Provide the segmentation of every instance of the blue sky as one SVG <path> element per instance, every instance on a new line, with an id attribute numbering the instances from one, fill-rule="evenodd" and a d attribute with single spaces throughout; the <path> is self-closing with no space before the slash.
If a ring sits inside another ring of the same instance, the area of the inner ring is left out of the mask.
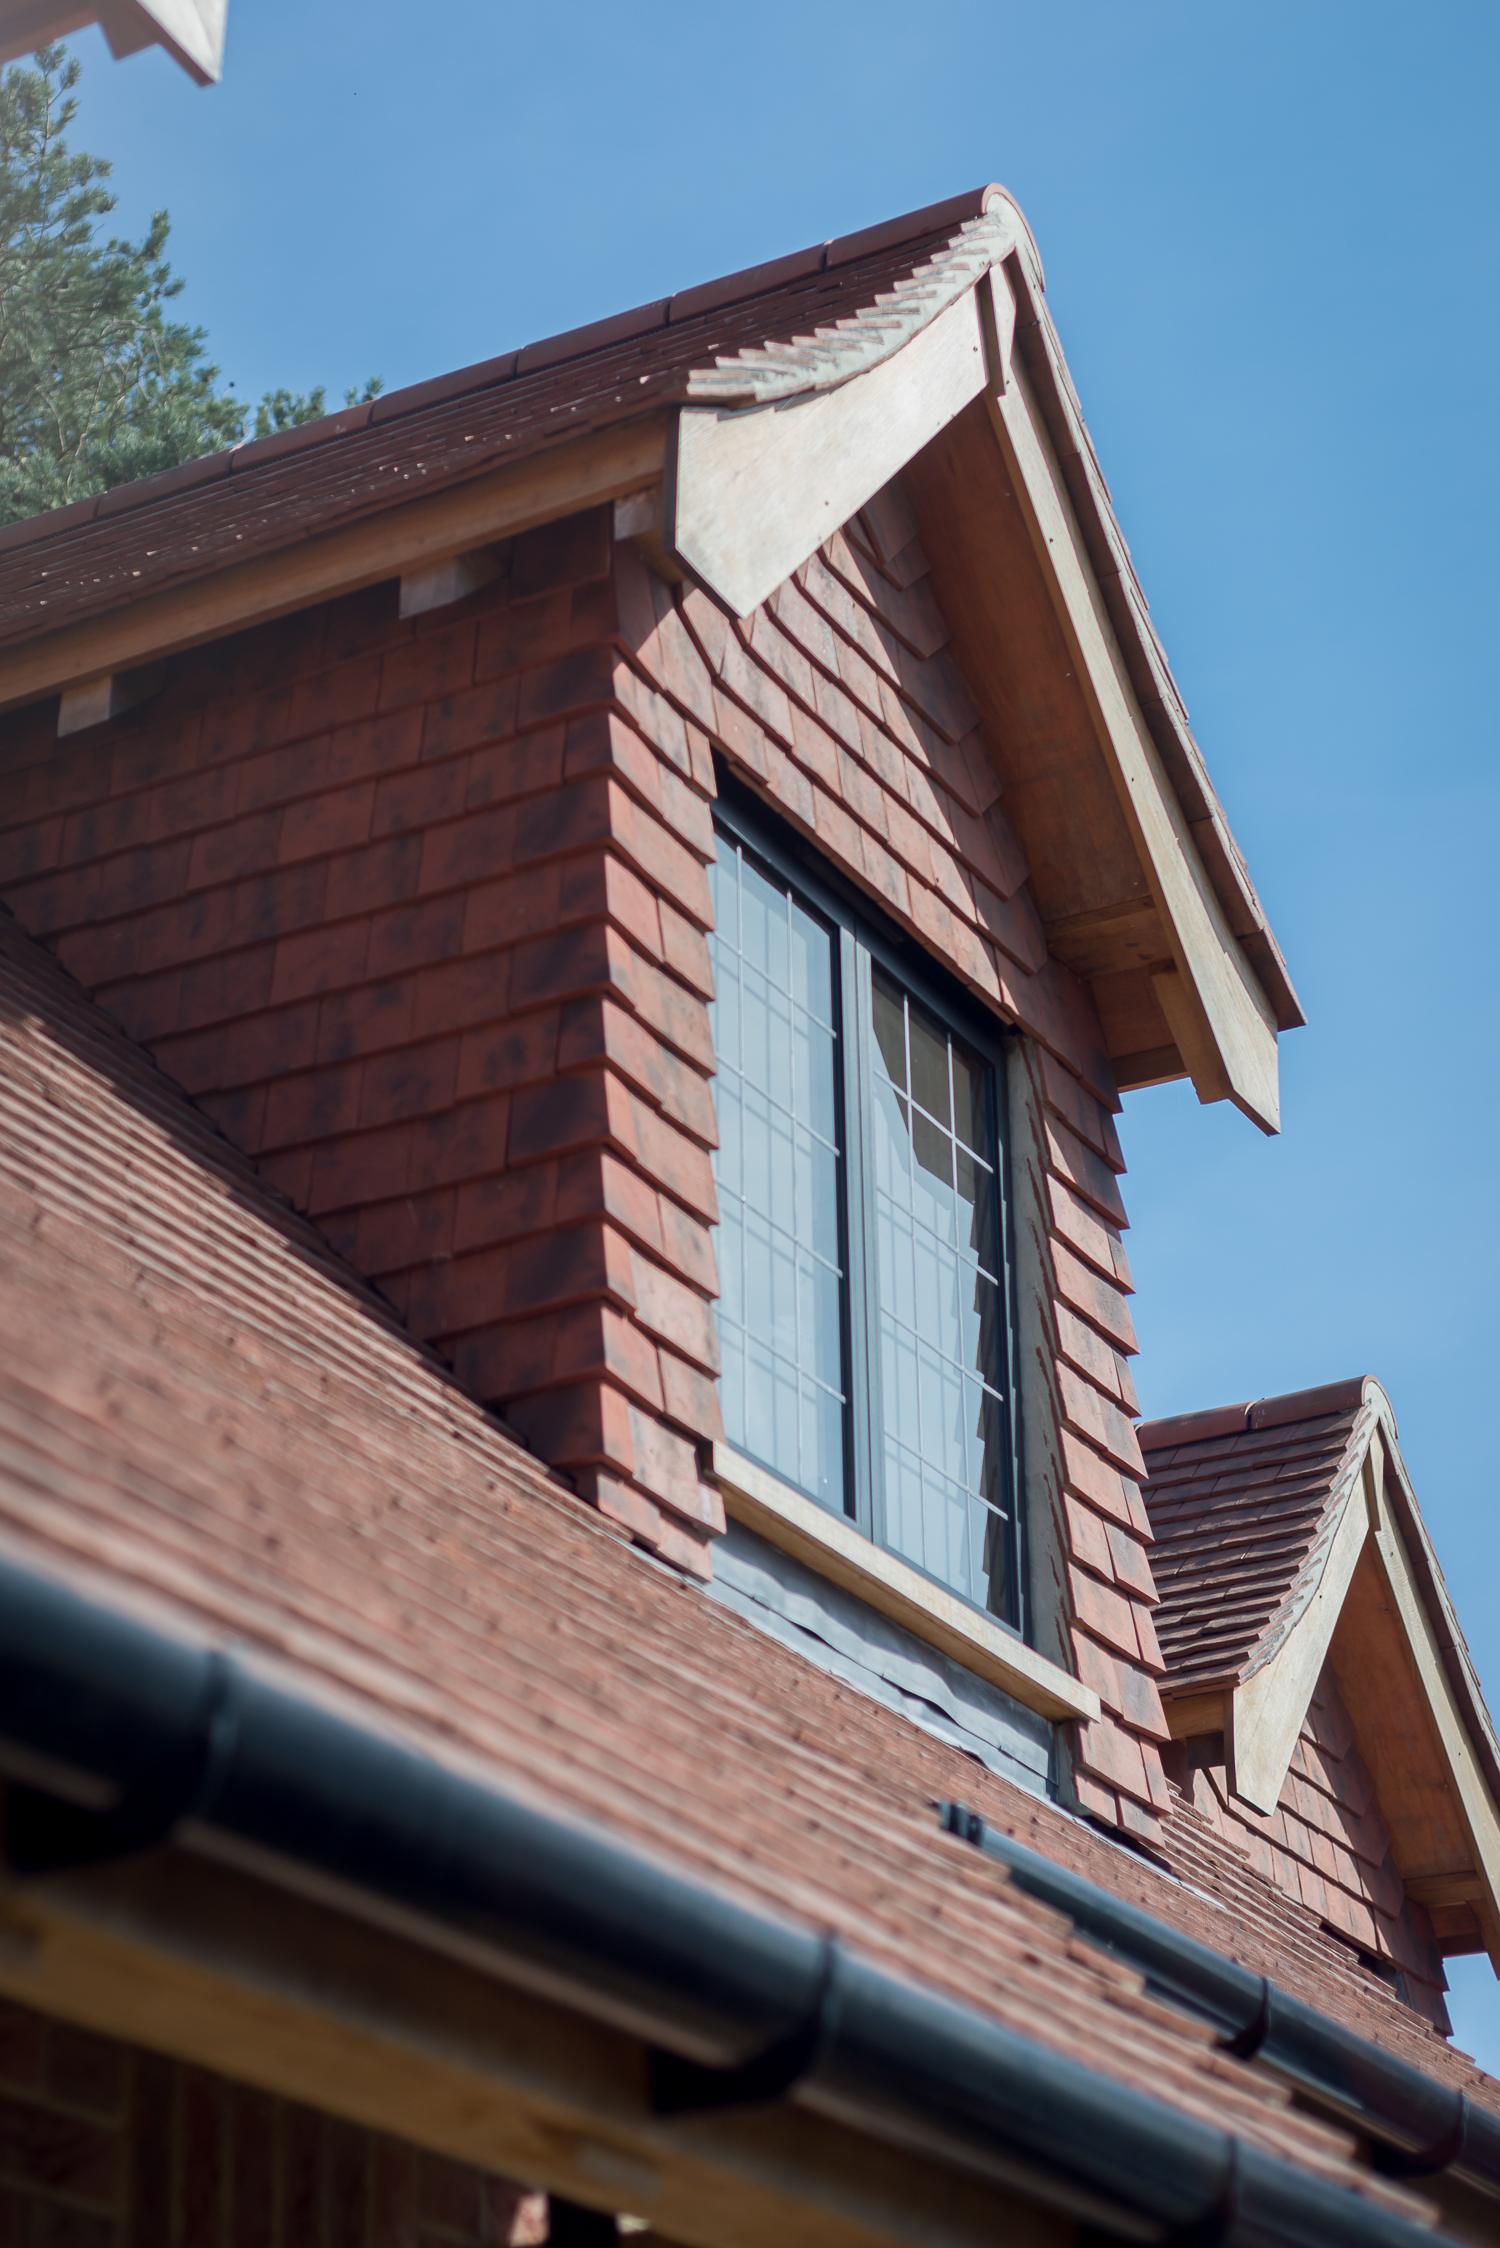
<path id="1" fill-rule="evenodd" d="M 1482 4 L 1103 4 L 786 4 L 660 12 L 460 0 L 424 14 L 390 0 L 232 0 L 225 84 L 200 93 L 156 54 L 112 68 L 95 32 L 76 42 L 87 68 L 79 140 L 115 161 L 122 227 L 168 207 L 184 303 L 240 391 L 417 379 L 996 178 L 1016 192 L 1038 236 L 1058 323 L 1127 536 L 1206 756 L 1300 988 L 1311 1026 L 1283 1041 L 1284 1136 L 1270 1143 L 1229 1108 L 1200 1109 L 1185 1086 L 1128 1096 L 1123 1118 L 1145 1409 L 1160 1414 L 1373 1371 L 1393 1395 L 1405 1452 L 1482 1675 L 1500 1700 L 1500 1451 L 1490 1424 L 1500 1332 L 1496 882 L 1500 442 L 1497 435 L 1500 12 Z M 1482 1960 L 1452 1963 L 1459 2039 L 1500 2071 L 1500 1993 Z"/>

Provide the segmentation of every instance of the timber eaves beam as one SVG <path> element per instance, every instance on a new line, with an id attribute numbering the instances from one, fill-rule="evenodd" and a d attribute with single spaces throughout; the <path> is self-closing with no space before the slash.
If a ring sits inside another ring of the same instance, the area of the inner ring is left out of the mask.
<path id="1" fill-rule="evenodd" d="M 426 495 L 344 526 L 0 651 L 0 709 L 20 707 L 185 650 L 386 579 L 413 576 L 556 518 L 634 493 L 663 475 L 666 453 L 666 420 L 654 415 L 577 439 L 439 493 Z"/>

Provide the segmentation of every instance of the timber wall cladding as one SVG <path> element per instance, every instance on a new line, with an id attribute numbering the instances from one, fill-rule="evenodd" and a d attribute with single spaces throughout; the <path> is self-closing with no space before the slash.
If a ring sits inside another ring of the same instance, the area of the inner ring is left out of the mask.
<path id="1" fill-rule="evenodd" d="M 0 790 L 6 894 L 15 911 L 282 1189 L 536 1449 L 636 1537 L 699 1571 L 724 1516 L 716 1489 L 699 1478 L 697 1445 L 717 1434 L 707 948 L 711 757 L 672 711 L 648 709 L 658 749 L 623 714 L 653 700 L 621 661 L 605 509 L 517 540 L 507 578 L 462 604 L 401 624 L 393 583 L 177 659 L 162 695 L 132 722 L 54 744 L 47 707 L 10 726 Z"/>
<path id="2" fill-rule="evenodd" d="M 1156 1682 L 1165 1670 L 1152 1619 L 1157 1598 L 1148 1551 L 1153 1536 L 1139 1486 L 1139 1454 L 1131 1417 L 1139 1412 L 1128 1362 L 1136 1347 L 1126 1296 L 1130 1283 L 1119 1233 L 1126 1223 L 1118 1182 L 1123 1163 L 1112 1116 L 1044 1050 L 1028 1042 L 1011 1086 L 1012 1168 L 1018 1240 L 1017 1290 L 1025 1395 L 1024 1438 L 1032 1583 L 1038 1610 L 1054 1609 L 1045 1648 L 1097 1691 L 1103 1708 L 1100 1723 L 1075 1726 L 1072 1784 L 1080 1808 L 1156 1843 L 1169 1798 L 1160 1755 L 1169 1733 Z"/>
<path id="3" fill-rule="evenodd" d="M 1409 2000 L 1447 2035 L 1448 2023 L 1442 1997 L 1447 1982 L 1428 1909 L 1408 1899 L 1391 1854 L 1390 1839 L 1330 1663 L 1325 1663 L 1303 1724 L 1274 1815 L 1263 1817 L 1228 1792 L 1221 1735 L 1205 1736 L 1167 1751 L 1174 1778 L 1193 1808 L 1265 1878 L 1363 1951 L 1398 1967 L 1408 1978 Z"/>
<path id="4" fill-rule="evenodd" d="M 497 2248 L 543 2242 L 548 2235 L 543 2195 L 207 2073 L 0 2002 L 0 2243 L 5 2248 Z"/>
<path id="5" fill-rule="evenodd" d="M 0 880 L 15 911 L 434 1345 L 581 1492 L 666 1557 L 701 1570 L 723 1515 L 697 1461 L 717 1431 L 707 862 L 712 852 L 713 751 L 984 999 L 1015 1019 L 1046 1053 L 1048 1123 L 1036 1148 L 1051 1266 L 1048 1332 L 1073 1346 L 1048 1372 L 1067 1603 L 1094 1674 L 1111 1680 L 1106 1722 L 1079 1735 L 1080 1792 L 1091 1810 L 1148 1831 L 1161 1796 L 1153 1697 L 1126 1680 L 1153 1664 L 1144 1520 L 1128 1495 L 1141 1471 L 1120 1354 L 1130 1349 L 1111 1075 L 1087 989 L 1048 955 L 1025 870 L 899 487 L 892 487 L 741 625 L 699 591 L 670 588 L 596 511 L 516 541 L 507 576 L 456 606 L 401 624 L 390 584 L 174 660 L 160 698 L 131 717 L 59 745 L 50 704 L 2 722 Z"/>

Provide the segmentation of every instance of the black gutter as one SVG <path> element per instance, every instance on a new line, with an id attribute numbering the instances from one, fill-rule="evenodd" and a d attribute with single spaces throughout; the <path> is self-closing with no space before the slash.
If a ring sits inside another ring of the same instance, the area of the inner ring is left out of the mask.
<path id="1" fill-rule="evenodd" d="M 15 1566 L 0 1564 L 0 1738 L 13 1766 L 48 1771 L 47 1789 L 13 1780 L 4 1805 L 5 1853 L 17 1877 L 103 1861 L 200 1832 L 217 1855 L 236 1843 L 351 1897 L 400 1911 L 440 1943 L 457 1935 L 511 1979 L 544 1987 L 587 2014 L 629 2024 L 656 2046 L 652 2077 L 658 2113 L 794 2092 L 808 2107 L 1008 2186 L 1122 2237 L 1246 2248 L 1432 2248 L 1427 2229 L 940 1997 L 892 1979 L 816 1935 L 748 1909 L 596 1832 L 536 1811 L 257 1678 L 219 1654 L 188 1646 Z"/>
<path id="2" fill-rule="evenodd" d="M 1310 2007 L 1280 1987 L 993 1828 L 961 1804 L 943 1804 L 938 1809 L 944 1829 L 969 1840 L 1007 1867 L 1016 1886 L 1066 1914 L 1082 1934 L 1142 1972 L 1149 1990 L 1212 2024 L 1226 2049 L 1244 2059 L 1259 2058 L 1370 2136 L 1378 2166 L 1391 2175 L 1418 2176 L 1450 2171 L 1489 2196 L 1500 2197 L 1500 2118 Z"/>

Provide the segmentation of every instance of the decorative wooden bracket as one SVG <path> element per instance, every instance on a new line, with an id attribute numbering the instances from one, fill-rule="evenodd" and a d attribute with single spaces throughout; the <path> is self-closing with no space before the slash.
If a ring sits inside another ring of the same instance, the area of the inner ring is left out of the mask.
<path id="1" fill-rule="evenodd" d="M 975 294 L 971 289 L 894 354 L 838 386 L 776 404 L 737 408 L 683 406 L 668 464 L 666 513 L 667 539 L 680 562 L 739 616 L 747 616 L 906 465 L 985 386 L 985 354 Z"/>
<path id="2" fill-rule="evenodd" d="M 122 672 L 108 673 L 66 688 L 60 695 L 56 730 L 59 740 L 103 723 L 144 702 L 159 692 L 165 680 L 165 665 L 154 664 Z"/>

